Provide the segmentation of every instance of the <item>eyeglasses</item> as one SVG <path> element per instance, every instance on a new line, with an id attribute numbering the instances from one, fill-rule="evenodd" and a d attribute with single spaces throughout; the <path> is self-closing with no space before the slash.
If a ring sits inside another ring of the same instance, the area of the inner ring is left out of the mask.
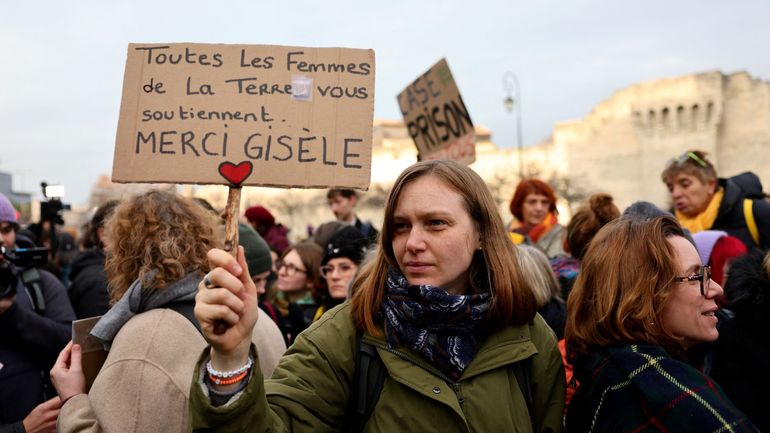
<path id="1" fill-rule="evenodd" d="M 669 161 L 668 166 L 671 166 L 675 164 L 682 164 L 686 163 L 690 158 L 699 165 L 704 168 L 708 168 L 709 164 L 695 153 L 691 151 L 688 151 L 676 158 L 673 158 Z"/>
<path id="2" fill-rule="evenodd" d="M 708 289 L 712 274 L 710 266 L 703 266 L 701 269 L 701 273 L 693 275 L 686 277 L 677 277 L 674 279 L 678 282 L 693 281 L 700 281 L 700 292 L 702 296 L 705 296 L 705 293 Z"/>
<path id="3" fill-rule="evenodd" d="M 350 264 L 343 263 L 337 266 L 329 265 L 322 266 L 320 269 L 321 276 L 326 279 L 330 278 L 334 274 L 335 270 L 339 272 L 340 276 L 344 277 L 353 274 L 357 271 L 356 267 Z"/>
<path id="4" fill-rule="evenodd" d="M 291 263 L 287 263 L 283 261 L 276 261 L 276 268 L 279 272 L 285 268 L 287 276 L 293 276 L 297 272 L 307 273 L 307 270 L 301 269 Z"/>

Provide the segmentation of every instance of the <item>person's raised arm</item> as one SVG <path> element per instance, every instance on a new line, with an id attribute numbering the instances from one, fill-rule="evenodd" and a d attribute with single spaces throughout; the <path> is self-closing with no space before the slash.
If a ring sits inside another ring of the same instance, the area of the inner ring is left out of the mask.
<path id="1" fill-rule="evenodd" d="M 257 305 L 257 290 L 251 278 L 245 261 L 243 247 L 238 247 L 237 261 L 226 251 L 219 249 L 213 249 L 208 252 L 208 258 L 211 270 L 199 285 L 199 290 L 196 296 L 195 315 L 200 323 L 204 336 L 211 346 L 211 368 L 220 371 L 231 371 L 239 369 L 247 363 L 252 333 L 258 316 Z M 234 386 L 215 386 L 217 390 L 226 391 Z M 216 333 L 222 329 L 216 324 L 222 322 L 226 324 L 224 332 Z"/>

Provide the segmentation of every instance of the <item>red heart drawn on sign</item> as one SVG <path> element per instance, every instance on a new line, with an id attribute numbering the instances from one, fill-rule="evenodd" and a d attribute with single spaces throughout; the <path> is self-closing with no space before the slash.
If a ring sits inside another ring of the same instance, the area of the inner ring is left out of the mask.
<path id="1" fill-rule="evenodd" d="M 251 173 L 253 169 L 252 163 L 248 161 L 244 161 L 236 165 L 230 162 L 222 162 L 218 168 L 219 173 L 234 186 L 239 186 Z"/>

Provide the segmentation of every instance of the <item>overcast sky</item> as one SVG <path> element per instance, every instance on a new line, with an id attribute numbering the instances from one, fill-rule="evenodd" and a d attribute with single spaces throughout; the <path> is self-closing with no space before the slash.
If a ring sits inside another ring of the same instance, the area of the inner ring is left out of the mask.
<path id="1" fill-rule="evenodd" d="M 474 1 L 293 1 L 289 2 L 239 1 L 75 1 L 3 2 L 0 20 L 0 171 L 13 173 L 15 191 L 38 193 L 40 181 L 65 184 L 65 202 L 84 203 L 97 176 L 111 171 L 127 43 L 184 42 L 262 44 L 372 48 L 376 54 L 376 118 L 401 119 L 394 95 L 441 57 L 446 57 L 474 122 L 489 127 L 498 146 L 516 146 L 515 117 L 504 110 L 502 76 L 512 70 L 521 82 L 524 144 L 533 145 L 549 135 L 555 122 L 582 117 L 615 91 L 637 82 L 713 70 L 732 72 L 745 69 L 753 76 L 770 80 L 769 30 L 770 2 L 762 1 Z"/>

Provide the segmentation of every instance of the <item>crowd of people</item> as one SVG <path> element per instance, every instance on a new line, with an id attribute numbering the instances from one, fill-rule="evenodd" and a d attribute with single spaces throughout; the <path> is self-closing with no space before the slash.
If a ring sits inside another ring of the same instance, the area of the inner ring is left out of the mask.
<path id="1" fill-rule="evenodd" d="M 595 193 L 579 206 L 566 225 L 559 224 L 558 197 L 547 181 L 522 179 L 510 200 L 510 217 L 503 218 L 487 185 L 471 168 L 449 161 L 421 161 L 402 172 L 390 190 L 379 229 L 356 216 L 357 191 L 331 188 L 326 196 L 334 219 L 319 225 L 306 239 L 292 243 L 287 228 L 264 206 L 247 207 L 238 226 L 240 245 L 235 255 L 223 249 L 225 225 L 220 212 L 204 201 L 184 198 L 171 189 L 158 189 L 103 204 L 96 210 L 68 272 L 56 275 L 14 253 L 44 244 L 20 225 L 13 205 L 0 194 L 0 229 L 4 249 L 0 261 L 0 432 L 310 431 L 530 431 L 543 432 L 710 431 L 770 431 L 770 419 L 762 401 L 770 376 L 770 207 L 758 178 L 750 172 L 723 180 L 704 152 L 693 150 L 671 159 L 660 177 L 670 192 L 670 212 L 642 200 L 621 211 L 608 193 Z M 83 347 L 70 341 L 72 320 L 100 316 L 90 333 L 108 352 L 96 377 L 85 379 Z"/>

